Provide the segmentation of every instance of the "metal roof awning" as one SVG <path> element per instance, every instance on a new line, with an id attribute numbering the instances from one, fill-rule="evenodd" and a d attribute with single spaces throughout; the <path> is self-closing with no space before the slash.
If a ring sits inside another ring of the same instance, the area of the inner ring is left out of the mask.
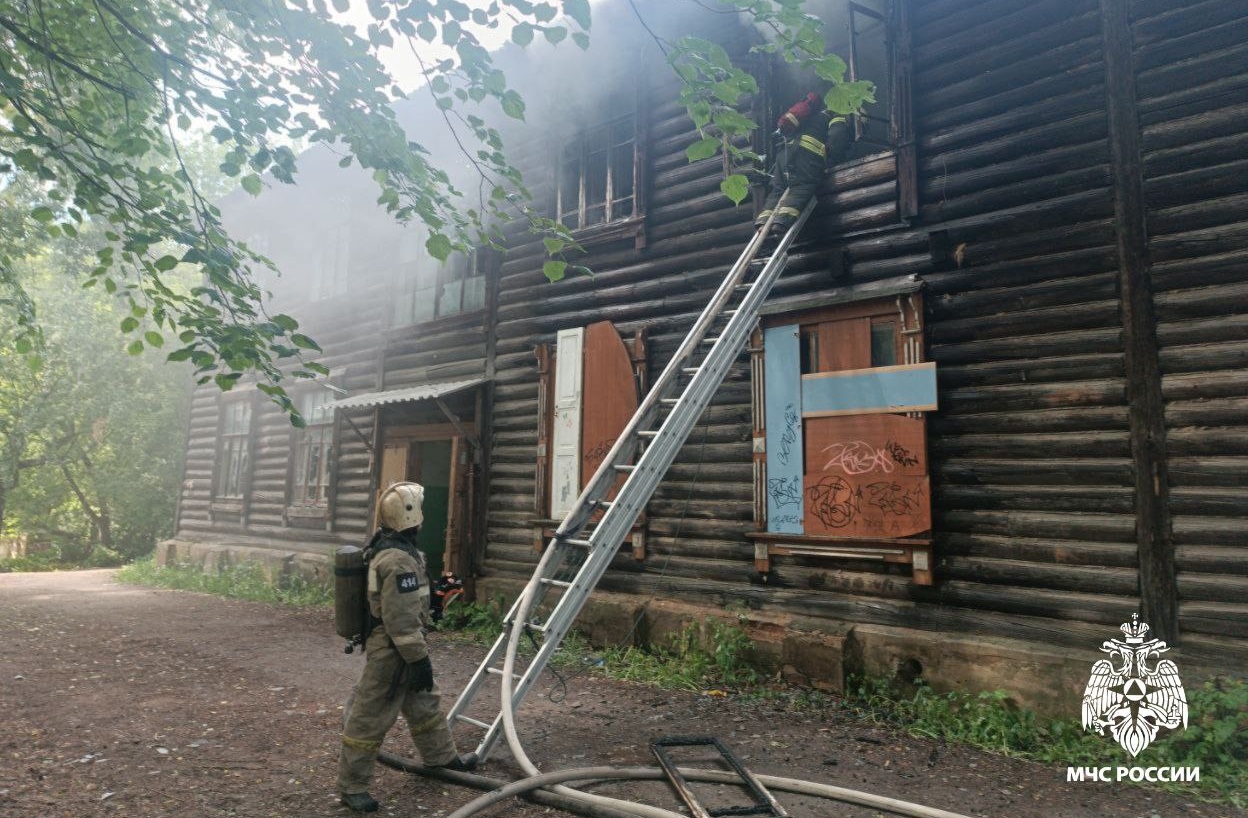
<path id="1" fill-rule="evenodd" d="M 477 386 L 484 382 L 484 377 L 464 380 L 430 383 L 399 389 L 367 393 L 338 400 L 329 404 L 330 409 L 353 409 L 441 398 L 454 393 Z"/>

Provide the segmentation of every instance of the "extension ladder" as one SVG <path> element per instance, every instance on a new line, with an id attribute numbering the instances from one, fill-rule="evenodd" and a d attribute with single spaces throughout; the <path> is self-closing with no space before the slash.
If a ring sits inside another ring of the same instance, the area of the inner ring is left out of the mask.
<path id="1" fill-rule="evenodd" d="M 779 241 L 769 258 L 755 262 L 770 227 L 770 221 L 756 232 L 550 540 L 527 586 L 534 601 L 529 610 L 536 611 L 547 591 L 557 588 L 562 592 L 544 622 L 531 620 L 524 627 L 532 639 L 542 638 L 536 653 L 512 681 L 512 708 L 516 710 L 557 649 L 630 530 L 734 362 L 745 347 L 762 304 L 788 261 L 788 250 L 816 206 L 813 200 Z M 494 708 L 495 714 L 490 721 L 468 715 L 467 711 L 492 675 L 501 675 L 511 632 L 524 595 L 508 613 L 503 630 L 449 712 L 448 723 L 468 723 L 486 731 L 475 751 L 484 762 L 502 734 L 501 698 Z M 606 500 L 621 474 L 628 475 L 613 500 Z M 747 281 L 749 272 L 762 265 L 754 281 Z M 601 515 L 588 533 L 582 533 L 600 511 Z"/>

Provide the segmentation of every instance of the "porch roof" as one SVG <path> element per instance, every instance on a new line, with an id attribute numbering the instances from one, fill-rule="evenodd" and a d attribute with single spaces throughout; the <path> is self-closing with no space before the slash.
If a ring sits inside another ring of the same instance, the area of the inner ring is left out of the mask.
<path id="1" fill-rule="evenodd" d="M 450 394 L 474 387 L 484 382 L 486 378 L 474 378 L 465 380 L 427 383 L 415 386 L 392 390 L 374 392 L 343 398 L 328 404 L 331 409 L 355 409 L 390 404 L 440 398 Z"/>

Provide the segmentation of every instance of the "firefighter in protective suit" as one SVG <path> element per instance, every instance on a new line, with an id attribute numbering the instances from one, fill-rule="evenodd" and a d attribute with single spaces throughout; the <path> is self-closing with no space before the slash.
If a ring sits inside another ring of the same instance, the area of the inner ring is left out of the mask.
<path id="1" fill-rule="evenodd" d="M 763 226 L 775 211 L 771 234 L 775 236 L 786 232 L 816 192 L 829 162 L 840 162 L 853 140 L 853 131 L 846 118 L 825 110 L 821 98 L 812 92 L 790 107 L 777 121 L 777 134 L 783 136 L 783 145 L 773 160 L 770 190 L 763 210 L 755 221 L 756 228 Z"/>
<path id="2" fill-rule="evenodd" d="M 367 569 L 367 599 L 374 626 L 365 643 L 366 664 L 345 721 L 339 760 L 338 786 L 343 804 L 357 812 L 373 812 L 379 805 L 367 792 L 381 743 L 401 712 L 404 716 L 410 733 L 424 765 L 468 772 L 478 764 L 476 754 L 459 755 L 440 705 L 440 692 L 436 684 L 424 634 L 430 618 L 430 591 L 424 555 L 416 547 L 416 536 L 423 518 L 424 487 L 414 483 L 398 483 L 386 490 L 379 500 L 380 527 L 363 553 Z"/>

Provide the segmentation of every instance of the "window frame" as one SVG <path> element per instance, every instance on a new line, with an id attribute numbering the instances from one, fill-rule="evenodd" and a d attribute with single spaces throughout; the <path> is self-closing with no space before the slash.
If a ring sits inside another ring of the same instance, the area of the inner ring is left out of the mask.
<path id="1" fill-rule="evenodd" d="M 638 82 L 633 93 L 632 111 L 583 128 L 555 145 L 552 161 L 555 180 L 550 206 L 553 219 L 561 223 L 566 216 L 577 213 L 577 223 L 568 227 L 575 239 L 584 247 L 630 238 L 634 240 L 635 249 L 643 249 L 647 242 L 645 229 L 648 195 L 649 123 L 647 94 L 643 82 Z M 611 153 L 615 140 L 610 138 L 606 162 L 608 180 L 604 190 L 604 222 L 585 225 L 585 165 L 588 137 L 594 130 L 605 129 L 611 134 L 615 123 L 629 116 L 633 119 L 632 137 L 632 210 L 628 215 L 610 218 L 615 171 Z M 564 207 L 565 150 L 572 144 L 579 145 L 578 201 L 576 210 Z"/>
<path id="2" fill-rule="evenodd" d="M 222 514 L 234 516 L 241 522 L 245 516 L 249 501 L 254 465 L 254 452 L 256 428 L 256 411 L 254 394 L 246 393 L 242 395 L 223 397 L 218 401 L 218 414 L 214 455 L 210 510 L 213 515 Z M 231 428 L 236 424 L 231 415 L 236 412 L 244 414 L 242 428 Z M 236 489 L 236 493 L 230 493 L 229 489 Z"/>
<path id="3" fill-rule="evenodd" d="M 415 243 L 418 248 L 412 253 L 401 251 L 396 273 L 401 295 L 390 316 L 390 327 L 395 330 L 441 322 L 450 322 L 468 316 L 482 316 L 487 309 L 490 266 L 489 255 L 483 248 L 475 248 L 466 254 L 453 251 L 446 261 L 438 262 L 424 250 L 424 230 L 418 229 L 407 233 L 402 240 L 405 245 Z M 459 283 L 458 308 L 452 312 L 442 312 L 443 297 L 448 284 Z M 431 315 L 414 315 L 419 294 L 429 290 L 433 291 Z M 479 302 L 465 309 L 465 298 L 470 290 L 467 282 L 472 282 L 473 300 Z M 450 263 L 452 259 L 466 259 L 461 268 Z M 431 282 L 432 286 L 416 287 L 421 282 Z M 436 267 L 425 269 L 424 265 L 434 263 Z M 462 269 L 465 274 L 459 275 L 457 269 Z"/>
<path id="4" fill-rule="evenodd" d="M 894 326 L 892 354 L 898 364 L 872 365 L 868 369 L 897 369 L 898 365 L 927 363 L 921 284 L 906 281 L 884 292 L 867 293 L 841 292 L 817 299 L 786 299 L 766 308 L 753 338 L 751 360 L 754 469 L 754 527 L 743 534 L 755 544 L 755 567 L 763 575 L 769 574 L 774 555 L 795 555 L 841 559 L 864 559 L 909 565 L 916 585 L 932 585 L 932 529 L 905 536 L 852 535 L 843 537 L 820 533 L 781 533 L 768 530 L 768 515 L 767 392 L 767 352 L 764 341 L 765 329 L 795 326 L 798 334 L 797 375 L 799 382 L 808 362 L 817 359 L 820 344 L 816 330 L 809 341 L 802 343 L 812 328 L 859 321 L 868 334 L 865 352 L 872 357 L 870 332 L 877 326 Z M 856 363 L 845 366 L 815 366 L 818 372 L 863 371 Z M 925 452 L 921 457 L 929 487 L 926 501 L 931 509 L 931 464 Z M 802 431 L 798 437 L 804 459 L 807 415 L 801 414 Z M 799 469 L 804 481 L 808 470 L 804 462 Z M 924 420 L 926 412 L 905 413 Z M 925 424 L 921 432 L 924 442 L 929 437 Z"/>
<path id="5" fill-rule="evenodd" d="M 333 488 L 334 458 L 337 453 L 337 432 L 336 413 L 327 406 L 334 400 L 328 390 L 305 390 L 295 396 L 295 401 L 308 424 L 303 428 L 292 430 L 291 453 L 291 470 L 288 481 L 287 503 L 289 510 L 317 511 L 324 512 L 328 510 Z M 313 447 L 314 439 L 318 454 L 318 480 L 311 484 L 307 482 L 308 457 Z M 313 485 L 316 489 L 309 494 L 308 485 Z"/>

